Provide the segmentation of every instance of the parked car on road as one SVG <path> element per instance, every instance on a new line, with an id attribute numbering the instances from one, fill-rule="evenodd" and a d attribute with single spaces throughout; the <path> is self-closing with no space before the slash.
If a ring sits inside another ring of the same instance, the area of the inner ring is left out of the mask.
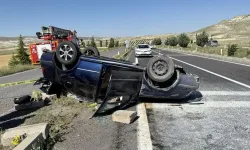
<path id="1" fill-rule="evenodd" d="M 149 46 L 148 44 L 138 44 L 136 48 L 135 49 L 135 56 L 152 56 L 152 50 Z"/>
<path id="2" fill-rule="evenodd" d="M 144 67 L 138 66 L 128 61 L 105 57 L 100 56 L 98 50 L 92 47 L 86 48 L 81 54 L 78 47 L 71 42 L 63 42 L 59 44 L 56 52 L 50 51 L 43 53 L 41 57 L 41 65 L 43 73 L 43 77 L 34 84 L 38 84 L 43 83 L 41 89 L 48 94 L 55 94 L 61 91 L 66 91 L 80 97 L 85 100 L 100 103 L 101 105 L 96 113 L 101 113 L 105 111 L 124 106 L 134 99 L 142 97 L 166 99 L 182 99 L 189 96 L 199 88 L 199 80 L 198 76 L 191 74 L 185 72 L 183 68 L 174 64 L 171 58 L 161 55 L 151 58 L 146 68 Z M 123 98 L 117 101 L 111 100 L 117 97 L 121 97 L 122 95 Z M 147 45 L 140 45 L 140 47 L 147 47 Z"/>

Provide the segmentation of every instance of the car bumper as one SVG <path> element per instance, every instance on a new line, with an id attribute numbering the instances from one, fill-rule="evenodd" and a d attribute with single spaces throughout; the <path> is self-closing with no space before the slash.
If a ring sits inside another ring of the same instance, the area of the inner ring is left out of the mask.
<path id="1" fill-rule="evenodd" d="M 146 55 L 144 56 L 149 56 L 150 55 L 151 56 L 152 55 L 152 51 L 148 51 L 150 52 L 135 52 L 135 55 L 139 56 Z"/>

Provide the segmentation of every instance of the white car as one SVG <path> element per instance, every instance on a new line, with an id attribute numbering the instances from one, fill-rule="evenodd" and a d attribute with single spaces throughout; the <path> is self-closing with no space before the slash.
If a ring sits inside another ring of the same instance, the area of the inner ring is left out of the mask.
<path id="1" fill-rule="evenodd" d="M 141 44 L 137 45 L 137 47 L 135 49 L 135 55 L 138 56 L 152 56 L 152 51 L 148 44 Z"/>

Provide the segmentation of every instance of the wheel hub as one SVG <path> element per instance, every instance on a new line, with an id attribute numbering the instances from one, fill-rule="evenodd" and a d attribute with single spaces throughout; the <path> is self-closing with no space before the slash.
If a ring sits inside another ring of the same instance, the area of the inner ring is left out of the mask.
<path id="1" fill-rule="evenodd" d="M 73 50 L 70 46 L 66 45 L 64 45 L 60 47 L 59 51 L 60 53 L 60 57 L 65 60 L 68 61 L 70 61 L 73 55 Z"/>
<path id="2" fill-rule="evenodd" d="M 168 70 L 167 63 L 161 60 L 160 61 L 156 61 L 153 65 L 153 69 L 154 73 L 160 76 L 161 76 L 166 74 Z"/>

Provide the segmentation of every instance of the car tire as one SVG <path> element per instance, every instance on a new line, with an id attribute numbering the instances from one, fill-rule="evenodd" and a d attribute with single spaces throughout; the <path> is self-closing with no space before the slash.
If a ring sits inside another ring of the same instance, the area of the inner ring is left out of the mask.
<path id="1" fill-rule="evenodd" d="M 100 54 L 97 48 L 90 46 L 86 48 L 85 48 L 82 53 L 83 55 L 88 56 L 100 56 Z"/>
<path id="2" fill-rule="evenodd" d="M 173 75 L 174 73 L 174 64 L 172 59 L 166 56 L 162 56 L 164 55 L 160 56 L 157 56 L 150 59 L 148 64 L 147 67 L 147 73 L 148 75 L 153 81 L 161 83 L 164 82 L 168 81 Z"/>
<path id="3" fill-rule="evenodd" d="M 14 98 L 14 104 L 23 104 L 31 101 L 31 96 L 29 95 L 25 95 L 23 96 L 22 96 L 18 98 Z"/>
<path id="4" fill-rule="evenodd" d="M 63 42 L 61 42 L 58 46 L 56 50 L 56 57 L 60 63 L 64 64 L 65 65 L 70 65 L 74 63 L 78 58 L 80 52 L 78 48 L 74 43 L 67 41 Z"/>

